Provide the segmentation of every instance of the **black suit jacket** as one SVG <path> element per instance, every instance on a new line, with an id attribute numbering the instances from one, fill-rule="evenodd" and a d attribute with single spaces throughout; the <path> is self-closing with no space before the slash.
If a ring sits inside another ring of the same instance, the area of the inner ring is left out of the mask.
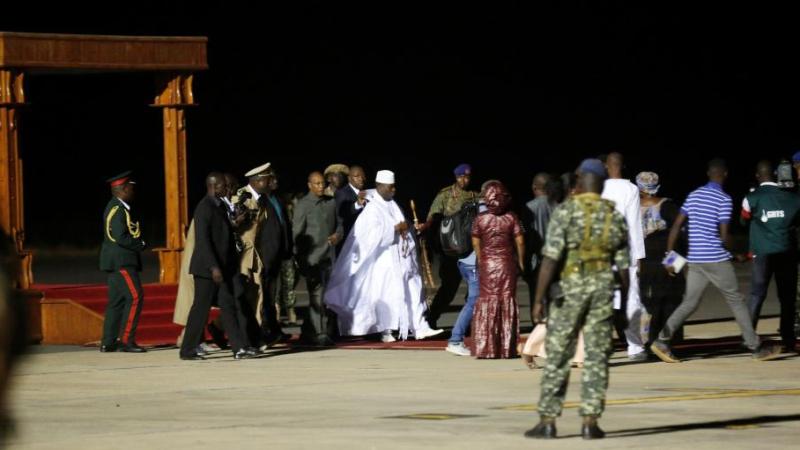
<path id="1" fill-rule="evenodd" d="M 233 275 L 236 271 L 238 264 L 238 258 L 232 229 L 226 208 L 222 201 L 206 195 L 199 203 L 194 211 L 195 235 L 195 247 L 190 262 L 189 271 L 192 275 L 211 279 L 212 268 L 217 267 L 227 276 Z"/>
<path id="2" fill-rule="evenodd" d="M 278 201 L 283 221 L 280 220 L 273 204 L 266 195 L 262 195 L 259 199 L 259 204 L 266 209 L 266 217 L 262 225 L 258 238 L 258 243 L 257 248 L 268 275 L 274 275 L 280 270 L 280 262 L 291 257 L 293 250 L 293 245 L 291 227 L 287 211 L 282 202 Z"/>
<path id="3" fill-rule="evenodd" d="M 335 192 L 335 200 L 337 220 L 337 227 L 341 229 L 343 238 L 346 238 L 353 226 L 358 216 L 364 208 L 355 209 L 356 202 L 358 197 L 349 184 L 347 184 Z"/>

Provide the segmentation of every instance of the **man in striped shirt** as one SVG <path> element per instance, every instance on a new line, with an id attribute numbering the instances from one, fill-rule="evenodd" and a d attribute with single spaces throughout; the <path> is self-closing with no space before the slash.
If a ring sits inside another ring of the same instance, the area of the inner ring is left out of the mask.
<path id="1" fill-rule="evenodd" d="M 753 352 L 753 358 L 759 360 L 769 360 L 780 356 L 779 348 L 762 346 L 752 324 L 748 309 L 739 290 L 738 283 L 727 247 L 729 242 L 729 227 L 733 206 L 732 199 L 722 188 L 728 174 L 725 162 L 719 158 L 709 162 L 707 174 L 710 182 L 690 193 L 671 229 L 667 245 L 667 252 L 673 251 L 683 223 L 688 220 L 689 241 L 687 282 L 683 300 L 667 321 L 658 338 L 650 347 L 654 354 L 664 361 L 672 363 L 681 362 L 672 353 L 669 346 L 673 333 L 680 328 L 689 316 L 695 312 L 699 305 L 704 290 L 710 282 L 721 291 L 732 311 L 743 336 L 745 345 Z M 667 267 L 670 274 L 675 275 L 671 267 Z"/>

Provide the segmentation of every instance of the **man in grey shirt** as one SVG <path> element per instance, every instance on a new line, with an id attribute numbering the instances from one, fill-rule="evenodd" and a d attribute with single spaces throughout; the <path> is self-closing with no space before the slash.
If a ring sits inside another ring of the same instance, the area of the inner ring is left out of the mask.
<path id="1" fill-rule="evenodd" d="M 541 251 L 544 244 L 551 213 L 563 198 L 560 180 L 556 179 L 548 173 L 540 172 L 533 177 L 532 190 L 535 198 L 527 202 L 522 214 L 523 225 L 526 233 L 525 238 L 526 250 L 524 279 L 528 285 L 529 289 L 531 305 L 533 304 L 536 283 L 538 276 L 538 269 L 542 259 Z M 550 299 L 549 291 L 546 299 Z"/>
<path id="2" fill-rule="evenodd" d="M 301 331 L 301 341 L 315 346 L 332 346 L 333 342 L 329 334 L 335 324 L 330 321 L 322 299 L 322 295 L 330 274 L 333 261 L 334 248 L 342 237 L 341 229 L 337 229 L 335 202 L 332 197 L 324 195 L 325 180 L 321 172 L 312 172 L 308 178 L 309 193 L 300 199 L 295 208 L 292 222 L 295 256 L 300 274 L 305 277 L 310 301 L 308 312 L 304 318 Z"/>

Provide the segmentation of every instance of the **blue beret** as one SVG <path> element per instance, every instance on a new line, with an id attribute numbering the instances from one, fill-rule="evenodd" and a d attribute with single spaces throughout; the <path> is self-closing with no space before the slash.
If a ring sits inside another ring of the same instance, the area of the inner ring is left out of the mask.
<path id="1" fill-rule="evenodd" d="M 469 173 L 471 173 L 471 167 L 469 164 L 463 163 L 459 165 L 454 169 L 454 175 L 456 176 L 460 176 L 465 175 Z"/>
<path id="2" fill-rule="evenodd" d="M 794 154 L 792 157 L 792 161 L 795 162 L 800 162 L 800 151 L 799 151 L 795 153 Z"/>
<path id="3" fill-rule="evenodd" d="M 607 177 L 607 173 L 604 164 L 598 159 L 593 158 L 589 158 L 582 161 L 577 170 L 578 173 L 592 173 L 599 176 L 603 177 Z"/>

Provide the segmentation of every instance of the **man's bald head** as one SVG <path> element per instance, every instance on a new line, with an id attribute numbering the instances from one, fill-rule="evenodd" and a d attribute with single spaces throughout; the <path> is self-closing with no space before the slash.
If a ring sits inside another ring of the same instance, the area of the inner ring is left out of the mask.
<path id="1" fill-rule="evenodd" d="M 309 192 L 318 197 L 322 197 L 324 192 L 325 186 L 325 178 L 321 172 L 317 171 L 314 171 L 309 174 L 307 179 L 308 183 Z"/>
<path id="2" fill-rule="evenodd" d="M 770 161 L 766 160 L 762 160 L 757 163 L 756 168 L 756 178 L 759 183 L 774 181 L 774 166 Z"/>
<path id="3" fill-rule="evenodd" d="M 224 173 L 224 176 L 228 192 L 227 195 L 229 197 L 233 196 L 240 187 L 239 181 L 237 177 L 231 173 Z"/>
<path id="4" fill-rule="evenodd" d="M 622 172 L 624 165 L 624 159 L 622 154 L 618 152 L 612 152 L 607 155 L 605 161 L 605 165 L 609 175 L 609 178 L 622 178 Z"/>
<path id="5" fill-rule="evenodd" d="M 207 176 L 205 180 L 206 184 L 206 186 L 212 185 L 220 180 L 224 182 L 225 179 L 223 174 L 220 172 L 212 172 L 207 175 Z"/>
<path id="6" fill-rule="evenodd" d="M 212 172 L 207 175 L 205 181 L 208 195 L 218 198 L 224 197 L 227 193 L 227 184 L 224 175 L 220 172 Z"/>
<path id="7" fill-rule="evenodd" d="M 350 184 L 354 187 L 359 190 L 363 190 L 366 182 L 366 178 L 364 170 L 361 166 L 355 165 L 356 166 L 351 166 L 348 175 L 348 180 Z"/>
<path id="8" fill-rule="evenodd" d="M 552 178 L 550 174 L 541 172 L 534 176 L 532 184 L 532 188 L 534 197 L 539 197 L 547 195 L 546 187 Z"/>
<path id="9" fill-rule="evenodd" d="M 710 181 L 715 182 L 719 184 L 723 184 L 727 178 L 728 174 L 727 164 L 722 158 L 716 158 L 709 161 L 708 166 L 707 175 Z"/>

